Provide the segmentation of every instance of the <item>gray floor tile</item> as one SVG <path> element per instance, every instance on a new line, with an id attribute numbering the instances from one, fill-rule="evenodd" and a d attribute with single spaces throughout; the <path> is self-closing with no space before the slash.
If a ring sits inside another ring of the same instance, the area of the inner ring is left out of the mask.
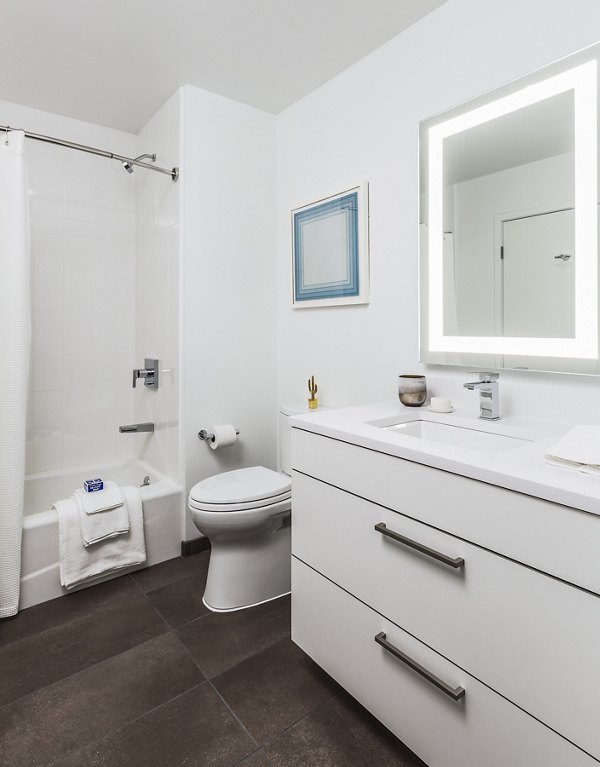
<path id="1" fill-rule="evenodd" d="M 272 647 L 239 664 L 213 680 L 215 686 L 255 739 L 261 743 L 282 731 L 338 691 L 339 687 L 289 639 L 283 639 Z"/>
<path id="2" fill-rule="evenodd" d="M 211 612 L 204 604 L 202 600 L 205 586 L 205 578 L 200 575 L 194 575 L 150 592 L 146 596 L 171 627 L 179 627 L 196 619 L 201 616 L 207 615 Z"/>
<path id="3" fill-rule="evenodd" d="M 145 593 L 171 584 L 191 576 L 195 576 L 205 583 L 208 566 L 210 551 L 206 551 L 187 557 L 178 557 L 136 572 L 131 576 Z"/>
<path id="4" fill-rule="evenodd" d="M 271 767 L 271 763 L 262 748 L 246 758 L 241 761 L 236 767 Z"/>
<path id="5" fill-rule="evenodd" d="M 133 722 L 96 744 L 74 753 L 59 763 L 55 767 L 162 767 L 235 767 L 245 755 L 254 751 L 256 746 L 240 726 L 210 686 L 205 683 Z"/>
<path id="6" fill-rule="evenodd" d="M 213 613 L 189 624 L 178 630 L 178 635 L 194 657 L 206 675 L 210 678 L 214 677 L 242 661 L 271 646 L 290 634 L 290 597 L 286 596 L 249 609 L 219 614 Z"/>
<path id="7" fill-rule="evenodd" d="M 139 589 L 128 574 L 97 585 L 74 592 L 26 609 L 20 612 L 13 618 L 0 621 L 0 648 L 9 643 L 87 615 L 109 604 L 124 601 L 140 593 Z"/>
<path id="8" fill-rule="evenodd" d="M 423 762 L 354 700 L 345 694 L 339 694 L 314 710 L 304 718 L 270 742 L 265 748 L 272 767 L 374 767 L 426 767 Z"/>
<path id="9" fill-rule="evenodd" d="M 35 767 L 46 765 L 72 751 L 102 738 L 109 733 L 203 681 L 203 676 L 177 638 L 172 634 L 166 634 L 102 662 L 23 698 L 0 709 L 0 767 L 13 767 L 24 765 Z"/>
<path id="10" fill-rule="evenodd" d="M 125 651 L 166 631 L 164 623 L 145 597 L 141 594 L 124 602 L 108 606 L 87 616 L 16 641 L 0 649 L 0 706 L 79 671 L 109 657 Z"/>

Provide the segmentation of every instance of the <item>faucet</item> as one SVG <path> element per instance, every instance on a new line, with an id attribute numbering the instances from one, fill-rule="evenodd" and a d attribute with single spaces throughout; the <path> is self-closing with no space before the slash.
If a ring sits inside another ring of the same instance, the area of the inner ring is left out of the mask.
<path id="1" fill-rule="evenodd" d="M 475 382 L 471 382 L 463 384 L 466 389 L 479 391 L 479 403 L 480 409 L 479 414 L 479 418 L 487 420 L 497 420 L 500 418 L 499 409 L 499 373 L 479 372 L 479 381 Z"/>
<path id="2" fill-rule="evenodd" d="M 143 423 L 133 424 L 119 426 L 119 433 L 131 433 L 150 432 L 154 432 L 154 423 L 148 422 Z"/>
<path id="3" fill-rule="evenodd" d="M 138 379 L 144 379 L 144 385 L 154 390 L 157 390 L 159 385 L 159 371 L 158 369 L 159 363 L 158 359 L 146 358 L 145 361 L 145 367 L 140 369 L 134 369 L 133 374 L 132 385 L 135 389 Z"/>

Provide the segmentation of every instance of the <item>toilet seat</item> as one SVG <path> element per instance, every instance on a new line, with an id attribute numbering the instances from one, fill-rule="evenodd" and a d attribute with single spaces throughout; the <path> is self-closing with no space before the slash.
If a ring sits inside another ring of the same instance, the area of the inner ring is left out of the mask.
<path id="1" fill-rule="evenodd" d="M 288 476 L 260 466 L 257 466 L 223 473 L 208 478 L 198 483 L 191 489 L 188 501 L 190 508 L 205 511 L 223 512 L 256 509 L 278 504 L 291 499 L 291 481 Z"/>
<path id="2" fill-rule="evenodd" d="M 190 497 L 188 500 L 188 505 L 190 509 L 194 510 L 220 512 L 244 511 L 245 510 L 259 509 L 274 505 L 286 501 L 291 502 L 291 492 L 287 492 L 276 496 L 255 501 L 243 503 L 203 503 L 195 501 Z"/>

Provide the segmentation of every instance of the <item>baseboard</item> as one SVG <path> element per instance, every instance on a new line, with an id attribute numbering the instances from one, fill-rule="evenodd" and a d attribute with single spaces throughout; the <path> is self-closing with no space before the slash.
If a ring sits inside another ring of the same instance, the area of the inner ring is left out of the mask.
<path id="1" fill-rule="evenodd" d="M 184 557 L 190 556 L 201 552 L 210 549 L 210 543 L 207 537 L 202 536 L 194 539 L 181 542 L 181 556 Z"/>

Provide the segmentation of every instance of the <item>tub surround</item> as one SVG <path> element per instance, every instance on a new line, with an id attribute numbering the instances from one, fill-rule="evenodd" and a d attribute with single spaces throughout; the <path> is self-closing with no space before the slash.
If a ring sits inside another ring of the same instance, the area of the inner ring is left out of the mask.
<path id="1" fill-rule="evenodd" d="M 600 478 L 545 465 L 544 452 L 569 426 L 508 417 L 495 424 L 482 423 L 473 413 L 462 411 L 442 415 L 405 408 L 392 401 L 293 418 L 292 450 L 294 511 L 292 518 L 292 639 L 432 767 L 477 764 L 540 767 L 551 764 L 592 765 L 600 762 L 600 739 L 595 721 L 600 685 L 596 638 L 600 633 L 600 575 L 596 564 L 600 541 Z M 457 426 L 529 441 L 502 452 L 486 452 L 407 435 L 381 427 L 404 419 Z"/>

